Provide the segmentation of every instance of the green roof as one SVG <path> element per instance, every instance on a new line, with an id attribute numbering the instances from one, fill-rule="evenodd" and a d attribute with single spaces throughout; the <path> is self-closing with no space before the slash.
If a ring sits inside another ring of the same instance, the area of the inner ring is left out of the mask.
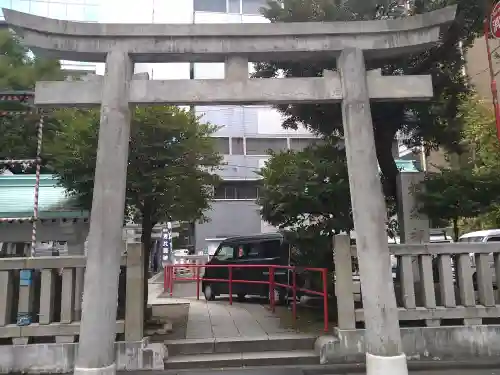
<path id="1" fill-rule="evenodd" d="M 36 175 L 0 175 L 0 218 L 12 218 L 33 217 L 34 195 L 34 190 L 36 179 Z M 69 218 L 87 218 L 89 215 L 87 211 L 83 211 L 76 207 L 64 188 L 58 185 L 57 179 L 51 175 L 40 175 L 39 205 L 39 219 L 46 219 Z"/>
<path id="2" fill-rule="evenodd" d="M 419 171 L 415 164 L 415 161 L 411 160 L 406 160 L 396 159 L 395 162 L 398 169 L 402 172 L 419 172 Z"/>

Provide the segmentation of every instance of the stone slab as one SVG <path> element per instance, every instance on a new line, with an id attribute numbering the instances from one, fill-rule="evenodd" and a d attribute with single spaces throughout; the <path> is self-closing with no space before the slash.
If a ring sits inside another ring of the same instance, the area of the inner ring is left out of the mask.
<path id="1" fill-rule="evenodd" d="M 114 47 L 129 52 L 136 62 L 210 62 L 225 61 L 227 56 L 236 55 L 244 56 L 250 61 L 288 60 L 328 57 L 345 48 L 356 48 L 363 49 L 369 57 L 385 57 L 421 51 L 439 41 L 440 27 L 454 20 L 457 7 L 448 7 L 433 12 L 400 19 L 360 22 L 241 24 L 182 25 L 142 24 L 88 24 L 81 22 L 63 21 L 40 17 L 7 9 L 3 10 L 6 22 L 13 28 L 20 31 L 25 44 L 36 53 L 44 52 L 53 58 L 76 61 L 104 62 L 106 54 Z"/>
<path id="2" fill-rule="evenodd" d="M 0 345 L 0 373 L 31 373 L 35 374 L 50 373 L 68 373 L 73 371 L 78 348 L 78 343 L 59 343 L 57 344 L 4 345 Z M 164 361 L 167 355 L 164 345 L 156 343 L 149 343 L 148 339 L 136 342 L 116 342 L 115 345 L 117 370 L 162 370 L 164 366 Z"/>
<path id="3" fill-rule="evenodd" d="M 167 103 L 173 105 L 206 105 L 216 103 L 220 105 L 278 104 L 338 102 L 342 101 L 342 90 L 339 76 L 332 72 L 327 77 L 268 79 L 254 79 L 235 81 L 227 79 L 191 80 L 164 80 L 134 81 L 130 82 L 129 97 L 130 103 L 136 105 L 151 105 Z M 86 107 L 99 106 L 101 102 L 102 82 L 98 81 L 92 81 L 86 82 L 77 81 L 73 82 L 37 82 L 35 93 L 35 105 L 42 107 L 70 107 L 81 106 Z M 427 75 L 411 76 L 384 76 L 368 75 L 367 80 L 370 99 L 375 101 L 414 100 L 421 100 L 433 98 L 432 77 Z"/>
<path id="4" fill-rule="evenodd" d="M 169 359 L 166 363 L 165 369 L 209 368 L 243 367 L 248 366 L 268 366 L 272 365 L 301 364 L 317 364 L 320 358 L 312 351 L 274 351 L 272 352 L 233 353 L 177 356 Z"/>
<path id="5" fill-rule="evenodd" d="M 478 325 L 476 326 L 452 326 L 401 328 L 401 334 L 404 351 L 410 360 L 424 360 L 447 361 L 453 360 L 462 361 L 468 359 L 473 360 L 493 358 L 500 356 L 500 325 Z M 319 338 L 315 345 L 315 349 L 320 358 L 322 364 L 347 363 L 364 363 L 365 352 L 364 348 L 365 342 L 365 330 L 340 330 L 336 329 L 333 336 L 324 336 Z"/>

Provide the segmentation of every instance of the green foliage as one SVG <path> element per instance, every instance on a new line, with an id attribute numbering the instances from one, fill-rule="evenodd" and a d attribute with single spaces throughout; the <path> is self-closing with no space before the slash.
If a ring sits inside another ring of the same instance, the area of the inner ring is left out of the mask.
<path id="1" fill-rule="evenodd" d="M 128 208 L 135 209 L 137 220 L 142 218 L 143 226 L 152 226 L 157 222 L 170 218 L 183 221 L 202 219 L 204 210 L 208 209 L 212 193 L 212 187 L 217 181 L 217 176 L 213 173 L 219 166 L 222 157 L 214 151 L 211 135 L 217 128 L 211 124 L 199 124 L 198 118 L 189 112 L 176 107 L 164 106 L 138 108 L 134 110 L 131 128 L 126 200 Z M 45 154 L 52 169 L 69 192 L 77 197 L 83 207 L 90 209 L 92 200 L 99 124 L 99 112 L 92 110 L 79 110 L 67 109 L 56 112 L 55 116 L 60 128 L 57 138 L 52 142 L 46 142 Z"/>
<path id="2" fill-rule="evenodd" d="M 290 151 L 272 154 L 270 159 L 260 173 L 263 178 L 258 202 L 262 207 L 261 213 L 264 219 L 273 225 L 283 229 L 288 229 L 328 236 L 343 231 L 350 231 L 353 227 L 345 152 L 337 147 L 332 142 L 321 145 L 311 146 L 299 152 Z"/>
<path id="3" fill-rule="evenodd" d="M 462 102 L 460 114 L 464 122 L 463 139 L 469 153 L 469 163 L 475 168 L 491 170 L 500 170 L 500 142 L 498 138 L 493 110 L 491 103 L 482 102 L 477 96 L 473 96 L 469 100 Z"/>
<path id="4" fill-rule="evenodd" d="M 497 174 L 481 172 L 471 169 L 464 169 L 458 170 L 444 169 L 439 173 L 428 174 L 425 179 L 420 185 L 415 187 L 415 195 L 420 205 L 418 210 L 425 214 L 432 220 L 443 220 L 452 221 L 455 234 L 455 240 L 458 240 L 458 223 L 459 219 L 468 218 L 474 218 L 489 211 L 492 204 L 498 203 L 500 199 L 498 192 L 500 188 L 500 178 Z"/>
<path id="5" fill-rule="evenodd" d="M 481 173 L 488 173 L 492 175 L 500 175 L 500 143 L 497 133 L 495 119 L 491 103 L 482 102 L 476 95 L 468 100 L 463 102 L 461 106 L 461 114 L 464 122 L 463 141 L 468 151 L 468 165 Z M 492 203 L 487 213 L 481 215 L 477 218 L 462 220 L 461 226 L 464 231 L 483 229 L 487 229 L 500 228 L 500 205 Z"/>
<path id="6" fill-rule="evenodd" d="M 0 30 L 0 90 L 33 90 L 37 81 L 44 80 L 62 80 L 64 75 L 60 68 L 60 61 L 41 58 L 32 55 L 27 48 L 23 47 L 17 38 L 8 30 Z"/>
<path id="7" fill-rule="evenodd" d="M 419 145 L 424 139 L 428 146 L 436 147 L 440 145 L 454 151 L 460 150 L 459 142 L 462 125 L 457 119 L 458 107 L 461 101 L 468 92 L 468 87 L 462 73 L 464 63 L 458 42 L 462 42 L 465 49 L 481 31 L 484 12 L 479 2 L 467 0 L 444 0 L 414 1 L 410 12 L 406 12 L 394 2 L 382 1 L 351 0 L 347 2 L 332 0 L 273 0 L 263 14 L 272 22 L 335 21 L 344 21 L 394 18 L 441 8 L 447 5 L 457 4 L 458 10 L 456 21 L 443 35 L 441 43 L 436 47 L 423 53 L 398 59 L 369 61 L 367 69 L 381 68 L 384 75 L 417 74 L 432 74 L 434 83 L 435 99 L 429 102 L 415 104 L 398 102 L 388 103 L 372 103 L 372 111 L 377 155 L 383 178 L 385 195 L 396 197 L 396 179 L 398 171 L 389 146 L 399 130 L 408 136 L 408 146 Z M 343 134 L 341 110 L 339 104 L 315 104 L 287 105 L 277 107 L 285 117 L 283 127 L 295 128 L 303 122 L 314 132 L 327 136 Z M 308 77 L 321 76 L 324 69 L 336 69 L 336 60 L 320 61 L 303 63 L 297 62 L 268 62 L 256 64 L 256 77 L 272 77 L 282 73 L 287 77 Z"/>
<path id="8" fill-rule="evenodd" d="M 31 55 L 29 50 L 22 46 L 18 39 L 9 30 L 0 30 L 0 91 L 23 90 L 33 90 L 37 80 L 60 80 L 65 77 L 60 67 L 59 61 L 41 58 Z M 37 145 L 36 135 L 39 116 L 35 114 L 28 115 L 0 116 L 0 159 L 31 159 L 35 157 Z M 23 165 L 0 165 L 0 171 L 7 166 L 14 173 L 34 173 L 34 167 Z M 45 124 L 44 133 L 45 140 L 49 140 L 54 137 L 57 130 L 53 122 L 49 121 Z"/>

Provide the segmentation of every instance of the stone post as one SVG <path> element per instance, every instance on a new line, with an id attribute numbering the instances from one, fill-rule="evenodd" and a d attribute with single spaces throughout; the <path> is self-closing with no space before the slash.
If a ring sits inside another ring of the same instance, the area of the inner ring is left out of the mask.
<path id="1" fill-rule="evenodd" d="M 417 203 L 413 193 L 413 186 L 418 184 L 423 181 L 426 173 L 420 172 L 415 173 L 399 173 L 397 184 L 398 196 L 398 204 L 399 208 L 398 217 L 400 236 L 400 243 L 417 244 L 430 242 L 430 225 L 429 220 L 425 215 L 421 214 L 417 211 Z M 414 265 L 413 270 L 415 282 L 420 282 L 419 268 L 417 262 L 413 262 Z"/>
<path id="2" fill-rule="evenodd" d="M 133 64 L 127 52 L 119 50 L 114 50 L 108 53 L 106 60 L 106 68 L 103 83 L 101 114 L 90 228 L 87 252 L 87 266 L 85 275 L 83 305 L 78 356 L 75 368 L 75 375 L 116 374 L 115 354 L 116 320 L 118 289 L 122 243 L 122 230 L 123 226 L 131 114 L 128 101 L 128 90 L 133 71 Z"/>
<path id="3" fill-rule="evenodd" d="M 387 215 L 378 169 L 364 57 L 361 49 L 347 48 L 341 52 L 337 65 L 340 72 L 343 92 L 342 113 L 353 215 L 356 235 L 366 332 L 365 334 L 367 370 L 367 375 L 399 374 L 408 374 L 405 354 L 403 354 L 396 303 L 389 257 L 390 257 L 385 224 Z"/>
<path id="4" fill-rule="evenodd" d="M 429 219 L 424 215 L 420 214 L 417 210 L 416 200 L 413 194 L 413 186 L 417 185 L 422 182 L 425 176 L 424 172 L 417 172 L 415 173 L 400 173 L 398 180 L 398 198 L 400 211 L 398 217 L 401 243 L 428 243 L 430 240 L 430 226 Z"/>
<path id="5" fill-rule="evenodd" d="M 127 250 L 126 286 L 126 300 L 125 315 L 125 341 L 139 341 L 143 339 L 144 309 L 144 263 L 144 254 L 142 250 L 141 243 L 128 243 Z"/>
<path id="6" fill-rule="evenodd" d="M 76 268 L 74 272 L 75 272 L 74 290 L 74 295 L 73 318 L 77 321 L 81 319 L 82 305 L 83 292 L 84 280 L 84 268 Z M 68 241 L 68 254 L 81 256 L 85 255 L 85 247 L 84 240 L 79 238 L 72 240 Z"/>

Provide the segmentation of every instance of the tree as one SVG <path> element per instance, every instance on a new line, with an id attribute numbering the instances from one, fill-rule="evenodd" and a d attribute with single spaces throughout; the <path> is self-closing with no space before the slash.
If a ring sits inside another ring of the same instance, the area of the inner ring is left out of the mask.
<path id="1" fill-rule="evenodd" d="M 41 58 L 30 53 L 9 30 L 0 30 L 0 91 L 34 91 L 35 83 L 40 80 L 60 80 L 64 79 L 64 73 L 61 69 L 59 61 Z M 36 113 L 23 115 L 8 115 L 0 116 L 0 159 L 31 159 L 35 157 L 37 145 L 36 136 L 39 117 Z M 14 173 L 34 173 L 33 165 L 0 165 L 0 171 L 7 167 Z M 43 136 L 48 139 L 54 136 L 56 130 L 51 122 L 46 122 Z M 13 108 L 8 107 L 0 102 L 0 111 L 11 109 L 19 110 L 20 106 Z"/>
<path id="2" fill-rule="evenodd" d="M 454 240 L 457 241 L 459 236 L 459 220 L 463 218 L 474 218 L 489 211 L 492 204 L 499 202 L 498 192 L 500 187 L 500 178 L 497 174 L 483 172 L 479 174 L 479 171 L 469 168 L 465 168 L 458 170 L 446 169 L 442 169 L 440 173 L 435 173 L 427 175 L 424 180 L 419 186 L 415 186 L 415 192 L 416 198 L 419 203 L 419 211 L 425 214 L 432 220 L 446 220 L 451 222 L 453 226 L 454 236 Z"/>
<path id="3" fill-rule="evenodd" d="M 187 111 L 171 106 L 155 106 L 149 107 L 135 108 L 131 125 L 129 160 L 127 176 L 126 207 L 142 225 L 142 234 L 141 241 L 145 250 L 145 267 L 147 272 L 152 231 L 156 223 L 169 220 L 192 221 L 204 219 L 204 211 L 208 209 L 212 198 L 213 186 L 219 179 L 214 173 L 221 163 L 221 156 L 215 152 L 213 140 L 210 136 L 218 129 L 210 124 L 201 124 L 198 117 Z M 95 110 L 79 110 L 67 109 L 55 112 L 54 117 L 59 127 L 58 137 L 45 145 L 45 156 L 48 160 L 48 165 L 59 178 L 61 183 L 79 202 L 82 207 L 90 210 L 92 201 L 97 148 L 99 121 L 99 112 Z M 147 278 L 144 286 L 147 293 Z"/>
<path id="4" fill-rule="evenodd" d="M 353 226 L 345 152 L 332 143 L 309 146 L 300 152 L 289 151 L 273 154 L 260 173 L 263 178 L 258 201 L 262 207 L 261 212 L 263 218 L 271 224 L 280 228 L 306 231 L 318 235 L 330 235 L 344 231 L 351 231 Z"/>
<path id="5" fill-rule="evenodd" d="M 468 151 L 469 157 L 469 163 L 475 168 L 492 170 L 496 169 L 500 169 L 500 142 L 498 138 L 494 114 L 490 104 L 484 102 L 477 96 L 472 96 L 460 105 L 460 115 L 464 124 L 463 135 L 463 141 Z"/>
<path id="6" fill-rule="evenodd" d="M 382 69 L 383 75 L 418 74 L 432 74 L 434 83 L 435 99 L 430 102 L 414 104 L 406 103 L 372 103 L 372 113 L 377 156 L 383 177 L 385 195 L 396 197 L 396 184 L 398 172 L 390 147 L 398 131 L 406 133 L 410 147 L 417 145 L 424 140 L 429 148 L 443 145 L 454 151 L 460 150 L 459 144 L 461 124 L 457 119 L 458 105 L 469 89 L 462 72 L 463 62 L 461 46 L 465 49 L 481 31 L 484 12 L 481 4 L 468 0 L 414 1 L 412 8 L 408 13 L 394 2 L 382 1 L 350 0 L 346 2 L 334 0 L 270 0 L 268 9 L 263 9 L 263 14 L 272 22 L 333 21 L 346 21 L 403 17 L 409 14 L 420 13 L 453 4 L 458 4 L 458 12 L 455 23 L 443 34 L 441 43 L 431 50 L 420 54 L 399 59 L 370 61 L 367 69 Z M 343 132 L 340 104 L 320 104 L 283 105 L 276 108 L 285 116 L 283 127 L 294 128 L 302 123 L 315 132 L 326 136 L 333 135 L 342 136 Z M 285 62 L 266 62 L 256 64 L 256 77 L 271 77 L 283 74 L 287 77 L 302 77 L 321 76 L 324 69 L 336 69 L 336 60 L 318 61 L 313 63 Z"/>
<path id="7" fill-rule="evenodd" d="M 500 143 L 498 139 L 494 114 L 490 103 L 486 103 L 480 100 L 479 96 L 472 96 L 469 100 L 462 102 L 460 114 L 463 118 L 464 125 L 463 138 L 463 142 L 468 151 L 468 161 L 469 166 L 483 173 L 489 173 L 493 175 L 500 175 Z M 491 229 L 500 227 L 500 205 L 496 204 L 492 204 L 489 211 L 472 220 L 467 220 L 463 222 L 463 226 L 471 230 L 476 229 Z"/>
<path id="8" fill-rule="evenodd" d="M 300 264 L 312 267 L 326 267 L 333 272 L 333 235 L 342 232 L 350 232 L 353 228 L 353 223 L 345 151 L 339 145 L 336 139 L 330 139 L 323 143 L 310 146 L 299 152 L 289 151 L 272 154 L 265 166 L 259 173 L 262 179 L 258 202 L 261 207 L 261 213 L 264 220 L 277 227 L 288 232 L 288 238 L 297 250 L 293 254 L 294 260 Z M 313 284 L 321 285 L 321 280 L 315 275 L 311 275 Z"/>

